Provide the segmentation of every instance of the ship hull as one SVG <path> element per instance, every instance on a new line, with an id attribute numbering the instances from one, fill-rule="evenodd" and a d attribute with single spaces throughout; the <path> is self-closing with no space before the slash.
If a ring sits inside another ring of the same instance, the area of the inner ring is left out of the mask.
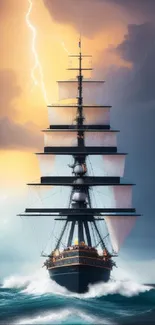
<path id="1" fill-rule="evenodd" d="M 83 293 L 88 291 L 88 285 L 103 281 L 103 282 L 107 282 L 108 281 L 110 277 L 110 273 L 111 269 L 85 265 L 79 265 L 81 264 L 72 266 L 71 265 L 59 267 L 55 267 L 50 269 L 48 269 L 49 273 L 51 279 L 55 281 L 60 285 L 67 288 L 70 291 L 79 293 Z"/>

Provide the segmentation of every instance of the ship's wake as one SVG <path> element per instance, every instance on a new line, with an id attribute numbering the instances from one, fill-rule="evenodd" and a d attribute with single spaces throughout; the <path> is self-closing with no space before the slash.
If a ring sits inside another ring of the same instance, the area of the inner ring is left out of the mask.
<path id="1" fill-rule="evenodd" d="M 95 298 L 115 294 L 119 294 L 123 296 L 130 297 L 135 296 L 148 291 L 152 289 L 152 287 L 137 283 L 130 280 L 112 280 L 107 283 L 103 283 L 103 282 L 89 286 L 88 292 L 81 294 L 70 292 L 64 287 L 59 286 L 56 282 L 51 280 L 45 270 L 40 270 L 42 271 L 37 272 L 33 275 L 27 276 L 11 276 L 3 280 L 3 288 L 14 288 L 21 289 L 21 292 L 26 294 L 33 295 L 40 295 L 55 294 L 59 295 L 84 299 Z"/>

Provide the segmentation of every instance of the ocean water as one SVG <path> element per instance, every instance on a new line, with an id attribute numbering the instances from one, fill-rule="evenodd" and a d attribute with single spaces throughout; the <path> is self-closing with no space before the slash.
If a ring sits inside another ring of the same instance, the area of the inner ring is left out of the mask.
<path id="1" fill-rule="evenodd" d="M 140 325 L 155 324 L 155 288 L 139 284 L 132 281 L 120 281 L 114 280 L 108 283 L 100 283 L 89 287 L 88 293 L 82 294 L 78 294 L 69 292 L 64 288 L 57 285 L 54 281 L 50 280 L 46 271 L 42 270 L 31 276 L 12 276 L 5 279 L 0 287 L 0 324 L 17 324 L 21 325 L 42 324 L 40 325 L 49 324 L 92 324 L 115 325 L 119 324 L 123 325 L 128 324 Z"/>

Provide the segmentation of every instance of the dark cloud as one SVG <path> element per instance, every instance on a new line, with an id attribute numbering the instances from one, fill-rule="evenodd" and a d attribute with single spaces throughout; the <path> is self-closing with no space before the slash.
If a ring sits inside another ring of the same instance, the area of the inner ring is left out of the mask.
<path id="1" fill-rule="evenodd" d="M 154 16 L 155 18 L 155 1 L 153 0 L 126 0 L 128 1 L 120 0 L 105 0 L 108 2 L 112 2 L 110 3 L 116 4 L 120 6 L 125 9 L 131 13 L 135 14 L 135 15 L 137 14 L 145 16 L 145 17 L 147 21 L 150 16 L 150 18 Z M 104 0 L 99 0 L 102 1 L 104 2 Z"/>
<path id="2" fill-rule="evenodd" d="M 42 149 L 42 138 L 41 134 L 34 124 L 28 124 L 22 125 L 17 123 L 13 121 L 7 117 L 4 118 L 0 119 L 0 148 L 3 149 L 13 149 L 17 150 L 19 149 L 26 150 L 30 148 L 38 149 L 38 148 Z"/>
<path id="3" fill-rule="evenodd" d="M 122 58 L 135 64 L 136 63 L 142 61 L 147 57 L 150 52 L 154 51 L 155 47 L 155 25 L 154 25 L 150 23 L 143 23 L 145 24 L 137 25 L 129 25 L 128 28 L 128 33 L 125 37 L 123 42 L 119 45 L 118 45 L 116 50 L 118 51 Z"/>
<path id="4" fill-rule="evenodd" d="M 32 124 L 28 124 L 22 125 L 15 122 L 15 120 L 17 113 L 14 102 L 17 97 L 22 93 L 21 88 L 17 84 L 16 75 L 13 71 L 7 70 L 1 70 L 0 73 L 0 149 L 21 149 L 36 148 L 40 148 L 41 142 L 42 144 L 41 138 L 42 138 L 40 133 L 36 126 Z"/>
<path id="5" fill-rule="evenodd" d="M 90 0 L 52 0 L 43 0 L 45 5 L 49 11 L 53 19 L 60 23 L 65 24 L 70 24 L 74 26 L 78 31 L 80 31 L 88 37 L 91 37 L 97 32 L 103 28 L 107 32 L 111 25 L 116 25 L 121 22 L 127 25 L 136 21 L 140 23 L 148 21 L 153 21 L 155 18 L 155 0 Z"/>
<path id="6" fill-rule="evenodd" d="M 107 27 L 109 27 L 117 21 L 122 19 L 122 15 L 120 11 L 115 9 L 113 3 L 112 5 L 105 1 L 95 0 L 63 0 L 65 1 L 59 0 L 43 0 L 45 5 L 49 11 L 53 19 L 60 23 L 65 24 L 69 24 L 73 25 L 76 29 L 89 37 L 92 37 L 95 33 L 99 31 L 104 27 L 107 32 Z"/>
<path id="7" fill-rule="evenodd" d="M 151 102 L 155 100 L 155 93 L 154 89 L 155 79 L 155 66 L 154 62 L 155 52 L 155 26 L 151 23 L 146 23 L 139 25 L 128 25 L 128 34 L 124 36 L 124 41 L 120 44 L 114 49 L 110 49 L 106 52 L 114 52 L 118 55 L 124 60 L 129 62 L 132 64 L 132 68 L 118 67 L 114 67 L 109 70 L 108 69 L 107 78 L 111 82 L 111 87 L 115 88 L 113 90 L 117 97 L 124 101 L 124 100 L 129 101 L 133 103 L 140 102 Z M 126 90 L 122 92 L 122 86 Z"/>
<path id="8" fill-rule="evenodd" d="M 0 15 L 4 13 L 3 12 L 7 9 L 8 9 L 8 2 L 4 1 L 6 0 L 1 0 L 0 3 Z"/>
<path id="9" fill-rule="evenodd" d="M 119 52 L 123 59 L 133 62 L 133 68 L 129 75 L 131 80 L 129 90 L 130 88 L 130 95 L 132 90 L 132 97 L 137 101 L 151 101 L 155 100 L 155 93 L 154 89 L 155 81 L 155 66 L 154 62 L 155 54 L 155 26 L 150 23 L 146 23 L 148 24 L 143 24 L 139 26 L 134 25 L 130 26 L 129 25 L 128 34 L 125 39 L 124 42 L 117 47 L 117 51 Z"/>
<path id="10" fill-rule="evenodd" d="M 0 117 L 5 116 L 15 116 L 16 112 L 16 110 L 13 105 L 13 101 L 20 95 L 22 91 L 20 87 L 17 84 L 16 73 L 15 75 L 14 71 L 8 70 L 0 70 Z"/>

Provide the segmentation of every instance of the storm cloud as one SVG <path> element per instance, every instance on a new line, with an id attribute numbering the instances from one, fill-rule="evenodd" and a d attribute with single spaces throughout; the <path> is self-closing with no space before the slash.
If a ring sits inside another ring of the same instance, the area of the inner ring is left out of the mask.
<path id="1" fill-rule="evenodd" d="M 15 108 L 13 102 L 16 98 L 16 97 L 20 96 L 22 92 L 21 88 L 17 85 L 17 80 L 15 72 L 11 70 L 0 70 L 0 117 L 8 116 L 13 117 L 15 117 L 16 113 L 17 113 Z"/>
<path id="2" fill-rule="evenodd" d="M 105 1 L 95 0 L 67 0 L 63 1 L 59 0 L 43 0 L 45 5 L 49 11 L 53 19 L 58 22 L 62 24 L 70 24 L 76 28 L 78 32 L 80 32 L 84 35 L 91 38 L 95 33 L 100 32 L 103 27 L 107 29 L 113 24 L 124 19 L 121 12 L 118 9 L 116 5 L 116 7 Z"/>
<path id="3" fill-rule="evenodd" d="M 146 21 L 148 18 L 149 20 L 153 18 L 151 17 L 154 17 L 155 7 L 155 1 L 153 0 L 131 0 L 127 1 L 121 0 L 97 0 L 103 2 L 105 2 L 104 1 L 113 3 L 114 4 L 118 5 L 123 8 L 131 14 L 133 14 L 145 17 Z"/>
<path id="4" fill-rule="evenodd" d="M 137 22 L 140 23 L 150 21 L 154 21 L 155 4 L 155 0 L 130 0 L 126 1 L 122 0 L 68 0 L 63 1 L 59 0 L 43 0 L 45 5 L 49 11 L 53 19 L 62 24 L 70 24 L 76 28 L 78 32 L 81 32 L 88 37 L 92 38 L 94 34 L 104 29 L 105 31 L 113 25 L 118 26 L 115 24 L 121 23 L 127 26 L 128 24 Z"/>
<path id="5" fill-rule="evenodd" d="M 115 48 L 108 51 L 113 51 L 119 55 L 123 59 L 131 63 L 133 65 L 129 68 L 116 67 L 108 71 L 108 76 L 114 84 L 115 79 L 118 86 L 117 91 L 117 95 L 121 98 L 125 97 L 127 101 L 130 99 L 130 102 L 134 103 L 139 102 L 151 102 L 155 100 L 155 93 L 154 89 L 155 79 L 155 66 L 154 62 L 155 52 L 155 25 L 151 23 L 146 23 L 139 25 L 134 24 L 128 26 L 128 33 L 124 37 L 124 41 Z M 119 85 L 126 89 L 123 92 L 119 87 Z"/>
<path id="6" fill-rule="evenodd" d="M 17 82 L 16 75 L 13 71 L 9 70 L 1 70 L 0 73 L 0 149 L 16 149 L 14 150 L 21 149 L 26 150 L 29 148 L 41 148 L 42 138 L 40 133 L 36 126 L 32 123 L 27 123 L 24 125 L 16 122 L 15 119 L 18 113 L 15 105 L 15 101 L 22 92 L 22 89 L 18 86 Z"/>
<path id="7" fill-rule="evenodd" d="M 0 148 L 9 150 L 10 149 L 18 150 L 19 149 L 23 150 L 27 150 L 30 148 L 38 149 L 39 148 L 41 149 L 43 144 L 42 143 L 42 138 L 41 134 L 38 130 L 35 125 L 31 124 L 27 124 L 23 125 L 20 124 L 15 122 L 7 117 L 0 119 Z"/>

